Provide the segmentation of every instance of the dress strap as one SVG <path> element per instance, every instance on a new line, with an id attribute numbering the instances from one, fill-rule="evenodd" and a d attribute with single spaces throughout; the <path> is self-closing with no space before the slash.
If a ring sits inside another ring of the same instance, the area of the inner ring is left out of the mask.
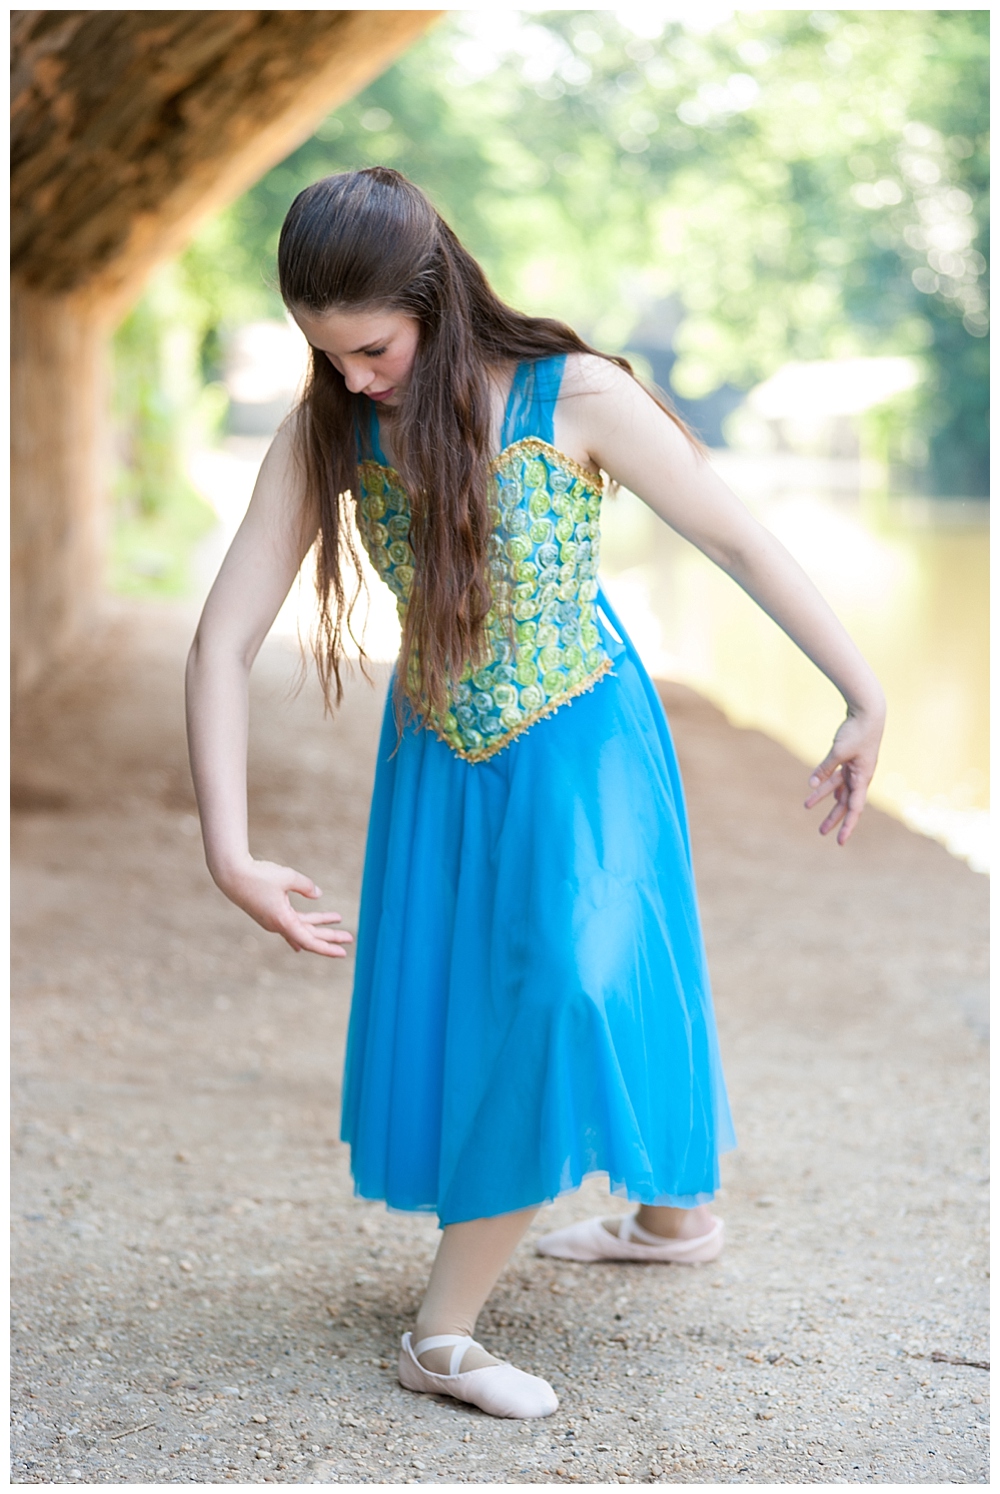
<path id="1" fill-rule="evenodd" d="M 565 354 L 519 364 L 516 370 L 507 403 L 500 444 L 501 450 L 522 439 L 533 436 L 550 443 L 553 438 L 555 405 L 559 394 L 565 363 Z"/>
<path id="2" fill-rule="evenodd" d="M 369 427 L 371 448 L 375 461 L 384 466 L 390 466 L 380 439 L 380 426 L 375 402 L 369 401 L 370 406 Z"/>
<path id="3" fill-rule="evenodd" d="M 525 424 L 531 404 L 534 379 L 534 364 L 523 362 L 516 367 L 506 404 L 500 439 L 500 450 L 502 451 L 520 437 L 521 427 Z"/>
<path id="4" fill-rule="evenodd" d="M 390 466 L 380 440 L 378 416 L 374 402 L 370 401 L 367 415 L 363 411 L 355 418 L 355 432 L 357 461 L 373 460 L 385 467 Z"/>

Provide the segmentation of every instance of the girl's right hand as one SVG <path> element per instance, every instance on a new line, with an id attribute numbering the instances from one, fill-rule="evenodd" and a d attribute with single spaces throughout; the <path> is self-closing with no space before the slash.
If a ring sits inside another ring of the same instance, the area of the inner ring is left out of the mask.
<path id="1" fill-rule="evenodd" d="M 225 895 L 269 932 L 278 932 L 295 951 L 305 950 L 328 957 L 344 957 L 347 952 L 342 946 L 353 941 L 353 934 L 328 927 L 341 921 L 341 914 L 331 911 L 303 912 L 291 905 L 289 894 L 293 892 L 308 898 L 319 898 L 322 892 L 311 879 L 289 868 L 271 862 L 249 859 L 244 865 L 214 878 Z"/>

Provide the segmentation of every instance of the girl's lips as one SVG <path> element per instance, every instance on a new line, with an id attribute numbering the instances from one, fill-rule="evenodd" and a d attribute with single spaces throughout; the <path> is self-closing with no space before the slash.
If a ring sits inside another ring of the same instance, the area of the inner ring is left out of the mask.
<path id="1" fill-rule="evenodd" d="M 368 397 L 375 400 L 382 400 L 386 399 L 396 392 L 394 388 L 389 388 L 389 389 L 375 393 L 366 390 Z"/>

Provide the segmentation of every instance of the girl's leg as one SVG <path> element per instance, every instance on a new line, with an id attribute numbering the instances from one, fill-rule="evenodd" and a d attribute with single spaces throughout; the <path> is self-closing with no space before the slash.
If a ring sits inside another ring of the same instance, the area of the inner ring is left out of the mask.
<path id="1" fill-rule="evenodd" d="M 637 1224 L 650 1233 L 667 1238 L 680 1239 L 696 1238 L 711 1231 L 715 1222 L 709 1205 L 705 1204 L 692 1208 L 659 1207 L 641 1205 L 637 1212 Z"/>
<path id="2" fill-rule="evenodd" d="M 715 1221 L 708 1204 L 690 1208 L 639 1205 L 635 1221 L 640 1228 L 651 1234 L 667 1239 L 692 1239 L 710 1233 Z M 602 1221 L 611 1234 L 618 1235 L 620 1218 L 616 1217 Z"/>
<path id="3" fill-rule="evenodd" d="M 440 1334 L 473 1336 L 477 1318 L 500 1274 L 537 1211 L 533 1208 L 514 1213 L 448 1225 L 444 1229 L 412 1337 L 414 1345 L 425 1338 Z M 447 1347 L 427 1350 L 419 1359 L 424 1368 L 434 1373 L 447 1374 L 452 1350 Z M 482 1350 L 475 1348 L 467 1351 L 461 1365 L 462 1373 L 499 1362 Z"/>

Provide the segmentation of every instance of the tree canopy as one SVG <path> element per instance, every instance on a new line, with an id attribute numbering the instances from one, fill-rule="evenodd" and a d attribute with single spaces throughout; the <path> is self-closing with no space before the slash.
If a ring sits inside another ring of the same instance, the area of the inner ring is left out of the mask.
<path id="1" fill-rule="evenodd" d="M 200 320 L 206 374 L 227 323 L 279 310 L 272 268 L 280 223 L 295 193 L 322 174 L 377 163 L 398 167 L 426 190 L 506 298 L 525 309 L 564 317 L 609 351 L 639 347 L 659 335 L 670 343 L 669 385 L 680 400 L 698 401 L 724 385 L 744 390 L 787 361 L 864 354 L 908 354 L 920 360 L 925 379 L 887 427 L 890 452 L 926 489 L 949 496 L 988 492 L 987 437 L 987 11 L 742 11 L 697 29 L 643 6 L 612 11 L 454 12 L 200 234 L 178 269 Z M 675 308 L 665 334 L 655 332 L 665 306 Z"/>

